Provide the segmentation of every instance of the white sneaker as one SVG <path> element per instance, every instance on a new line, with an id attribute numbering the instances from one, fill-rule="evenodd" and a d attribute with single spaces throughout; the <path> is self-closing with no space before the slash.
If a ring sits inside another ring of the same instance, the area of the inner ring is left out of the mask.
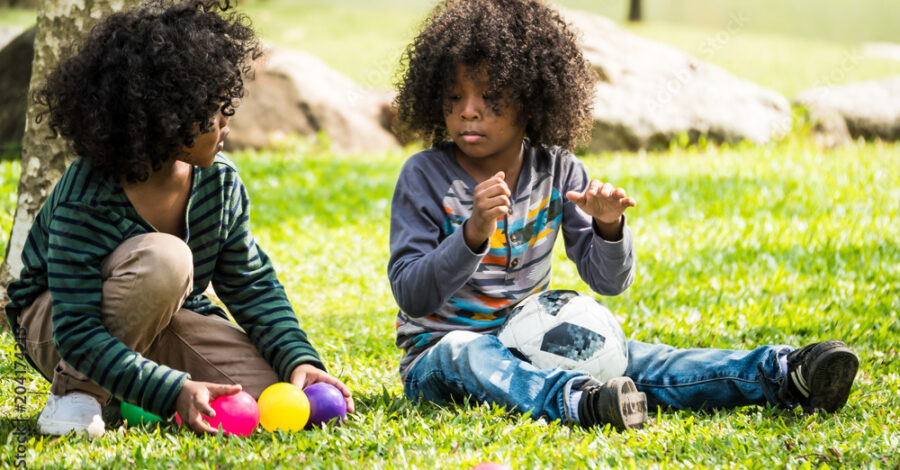
<path id="1" fill-rule="evenodd" d="M 92 437 L 97 437 L 103 434 L 105 428 L 105 424 L 102 419 L 102 412 L 100 403 L 93 397 L 87 394 L 79 392 L 73 392 L 64 396 L 50 395 L 45 406 L 37 420 L 41 434 L 66 435 L 74 431 L 78 433 L 85 431 Z"/>

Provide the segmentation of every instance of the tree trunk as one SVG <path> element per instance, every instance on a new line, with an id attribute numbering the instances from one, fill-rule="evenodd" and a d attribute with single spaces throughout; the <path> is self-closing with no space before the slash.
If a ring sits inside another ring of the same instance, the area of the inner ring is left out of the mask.
<path id="1" fill-rule="evenodd" d="M 0 0 L 0 8 L 9 8 L 11 7 L 15 8 L 32 9 L 38 7 L 38 0 Z"/>
<path id="2" fill-rule="evenodd" d="M 643 20 L 642 13 L 642 9 L 641 0 L 630 0 L 628 20 L 631 22 L 639 22 Z"/>
<path id="3" fill-rule="evenodd" d="M 35 217 L 40 208 L 64 170 L 74 157 L 69 143 L 63 138 L 52 139 L 52 133 L 44 120 L 40 125 L 34 122 L 39 110 L 33 100 L 32 92 L 42 85 L 47 74 L 57 65 L 66 46 L 81 38 L 99 19 L 115 12 L 138 5 L 139 0 L 42 0 L 37 15 L 37 26 L 26 116 L 25 132 L 22 143 L 21 176 L 19 181 L 17 206 L 4 262 L 0 270 L 0 324 L 6 329 L 5 308 L 7 301 L 6 286 L 19 276 L 22 266 L 21 255 L 24 244 Z"/>

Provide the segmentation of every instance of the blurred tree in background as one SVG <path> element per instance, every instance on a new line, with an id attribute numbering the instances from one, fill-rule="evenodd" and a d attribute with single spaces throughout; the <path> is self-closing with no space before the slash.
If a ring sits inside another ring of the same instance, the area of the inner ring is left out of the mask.
<path id="1" fill-rule="evenodd" d="M 38 7 L 39 0 L 0 0 L 0 8 L 7 8 L 11 7 L 16 8 L 29 8 L 33 9 Z"/>
<path id="2" fill-rule="evenodd" d="M 35 118 L 40 110 L 33 101 L 33 96 L 29 96 L 25 132 L 22 143 L 21 172 L 16 210 L 5 258 L 0 270 L 0 305 L 6 305 L 6 286 L 19 275 L 22 267 L 21 253 L 29 230 L 39 209 L 73 156 L 69 143 L 63 138 L 53 138 L 53 134 L 45 122 L 36 123 Z M 29 88 L 31 92 L 41 86 L 47 73 L 55 67 L 71 45 L 75 43 L 101 18 L 113 13 L 139 4 L 139 0 L 48 0 L 41 3 L 37 16 L 36 34 L 34 47 L 35 51 Z M 4 311 L 0 311 L 0 322 L 3 328 L 7 326 Z M 16 4 L 33 2 L 33 0 L 0 0 Z"/>
<path id="3" fill-rule="evenodd" d="M 628 20 L 632 22 L 638 22 L 642 21 L 642 0 L 630 0 L 629 9 Z"/>

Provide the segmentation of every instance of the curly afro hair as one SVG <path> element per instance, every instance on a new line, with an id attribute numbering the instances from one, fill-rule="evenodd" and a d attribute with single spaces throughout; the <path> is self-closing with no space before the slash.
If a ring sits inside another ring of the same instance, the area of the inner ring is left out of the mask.
<path id="1" fill-rule="evenodd" d="M 485 68 L 492 89 L 519 112 L 526 125 L 526 135 L 532 142 L 572 149 L 587 138 L 590 131 L 594 73 L 584 58 L 573 33 L 557 12 L 537 0 L 446 0 L 436 7 L 425 22 L 422 31 L 407 48 L 400 63 L 406 70 L 397 83 L 398 94 L 394 102 L 397 112 L 396 129 L 403 138 L 423 138 L 427 144 L 434 145 L 450 139 L 445 122 L 445 114 L 449 112 L 448 95 L 453 86 L 455 65 L 462 65 L 472 69 Z M 493 103 L 492 109 L 497 113 L 504 103 Z"/>
<path id="2" fill-rule="evenodd" d="M 49 115 L 48 125 L 55 133 L 71 140 L 77 154 L 89 160 L 93 168 L 111 177 L 123 177 L 130 183 L 144 181 L 165 162 L 181 153 L 183 148 L 192 146 L 196 136 L 211 129 L 212 119 L 220 109 L 224 115 L 233 115 L 237 100 L 243 96 L 243 78 L 250 73 L 252 62 L 263 54 L 247 16 L 233 12 L 231 0 L 150 0 L 135 9 L 110 15 L 94 27 L 74 53 L 51 72 L 44 87 L 36 92 L 36 102 L 47 107 L 36 119 Z"/>

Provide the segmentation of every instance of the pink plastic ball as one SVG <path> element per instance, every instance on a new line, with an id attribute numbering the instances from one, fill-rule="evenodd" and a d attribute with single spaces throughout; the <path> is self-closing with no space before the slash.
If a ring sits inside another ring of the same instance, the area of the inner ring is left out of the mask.
<path id="1" fill-rule="evenodd" d="M 511 470 L 510 466 L 504 464 L 493 462 L 485 462 L 477 465 L 471 468 L 470 470 Z"/>
<path id="2" fill-rule="evenodd" d="M 215 417 L 203 417 L 213 428 L 220 428 L 228 435 L 249 436 L 259 423 L 260 411 L 256 401 L 249 393 L 242 391 L 231 395 L 222 396 L 212 401 L 210 405 L 215 412 Z"/>

